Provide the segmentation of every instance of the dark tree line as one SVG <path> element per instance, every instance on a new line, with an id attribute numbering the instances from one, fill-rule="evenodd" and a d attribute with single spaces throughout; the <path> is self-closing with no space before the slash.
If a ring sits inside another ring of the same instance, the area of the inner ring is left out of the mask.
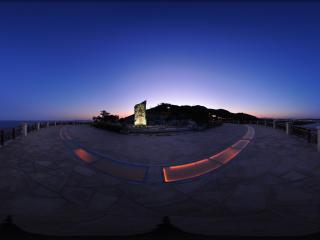
<path id="1" fill-rule="evenodd" d="M 104 110 L 103 109 L 100 113 L 100 115 L 96 116 L 93 117 L 93 121 L 96 123 L 100 122 L 104 122 L 115 123 L 119 121 L 119 116 L 117 115 L 112 115 L 106 111 Z"/>

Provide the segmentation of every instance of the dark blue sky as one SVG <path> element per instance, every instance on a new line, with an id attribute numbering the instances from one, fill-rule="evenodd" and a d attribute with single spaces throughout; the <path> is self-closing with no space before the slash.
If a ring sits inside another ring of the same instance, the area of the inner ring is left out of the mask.
<path id="1" fill-rule="evenodd" d="M 103 109 L 122 116 L 132 113 L 134 104 L 146 99 L 148 108 L 163 102 L 167 102 L 180 105 L 202 105 L 212 108 L 224 108 L 233 112 L 246 112 L 262 117 L 295 117 L 320 118 L 320 26 L 320 4 L 314 3 L 285 2 L 281 3 L 231 3 L 142 3 L 90 3 L 86 2 L 70 3 L 4 3 L 0 4 L 0 120 L 45 119 L 88 119 Z"/>

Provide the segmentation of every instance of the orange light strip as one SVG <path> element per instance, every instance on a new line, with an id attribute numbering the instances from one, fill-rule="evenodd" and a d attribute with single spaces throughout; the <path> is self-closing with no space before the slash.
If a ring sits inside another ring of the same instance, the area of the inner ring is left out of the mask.
<path id="1" fill-rule="evenodd" d="M 169 182 L 178 181 L 188 179 L 200 176 L 212 171 L 218 168 L 222 165 L 228 162 L 236 156 L 242 150 L 235 149 L 230 147 L 225 150 L 217 154 L 212 156 L 208 159 L 206 159 L 187 164 L 177 166 L 165 167 L 163 169 L 164 181 Z"/>
<path id="2" fill-rule="evenodd" d="M 164 182 L 170 182 L 170 178 L 168 177 L 166 168 L 165 167 L 161 170 L 163 170 Z"/>
<path id="3" fill-rule="evenodd" d="M 186 164 L 173 166 L 170 166 L 169 169 L 173 170 L 178 169 L 192 167 L 203 164 L 204 163 L 210 162 L 209 161 L 208 159 L 204 159 L 202 160 L 201 160 L 194 162 Z"/>
<path id="4" fill-rule="evenodd" d="M 184 180 L 189 179 L 203 175 L 214 170 L 227 163 L 237 156 L 249 143 L 251 138 L 253 138 L 255 133 L 252 127 L 247 126 L 247 131 L 241 140 L 239 140 L 230 147 L 206 159 L 201 160 L 190 163 L 175 166 L 163 167 L 164 182 L 172 182 Z"/>
<path id="5" fill-rule="evenodd" d="M 178 169 L 171 169 L 171 167 L 164 167 L 163 170 L 164 181 L 167 182 L 171 182 L 188 179 L 200 176 L 214 170 L 218 168 L 222 165 L 221 163 L 216 161 L 217 162 L 209 161 L 208 159 L 208 161 L 201 164 L 196 165 L 187 167 L 182 167 Z"/>
<path id="6" fill-rule="evenodd" d="M 75 155 L 82 160 L 87 163 L 91 163 L 94 159 L 92 155 L 83 149 L 79 148 L 77 149 L 75 149 L 74 152 Z"/>

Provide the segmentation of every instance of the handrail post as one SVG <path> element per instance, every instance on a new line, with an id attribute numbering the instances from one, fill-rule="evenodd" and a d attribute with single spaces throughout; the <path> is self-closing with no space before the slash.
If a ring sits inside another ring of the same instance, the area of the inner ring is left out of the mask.
<path id="1" fill-rule="evenodd" d="M 47 122 L 46 125 L 47 129 L 49 126 L 49 122 Z"/>
<path id="2" fill-rule="evenodd" d="M 311 141 L 311 129 L 307 129 L 308 134 L 307 138 L 308 136 L 308 143 L 312 142 Z"/>
<path id="3" fill-rule="evenodd" d="M 36 128 L 38 132 L 40 129 L 40 122 L 37 122 L 37 125 Z"/>
<path id="4" fill-rule="evenodd" d="M 4 146 L 4 130 L 1 130 L 0 133 L 0 145 L 3 146 Z"/>
<path id="5" fill-rule="evenodd" d="M 290 122 L 286 122 L 286 134 L 289 135 L 290 135 L 290 129 L 291 131 L 290 127 L 291 129 Z"/>
<path id="6" fill-rule="evenodd" d="M 16 137 L 16 129 L 14 128 L 12 128 L 12 139 L 15 139 Z"/>
<path id="7" fill-rule="evenodd" d="M 317 129 L 317 149 L 319 153 L 320 151 L 320 126 L 318 126 Z"/>
<path id="8" fill-rule="evenodd" d="M 28 124 L 27 123 L 23 123 L 22 126 L 22 136 L 27 136 L 28 132 L 27 130 Z"/>
<path id="9" fill-rule="evenodd" d="M 273 120 L 273 127 L 275 130 L 276 126 L 276 120 Z"/>
<path id="10" fill-rule="evenodd" d="M 267 127 L 267 120 L 264 121 L 264 126 Z"/>

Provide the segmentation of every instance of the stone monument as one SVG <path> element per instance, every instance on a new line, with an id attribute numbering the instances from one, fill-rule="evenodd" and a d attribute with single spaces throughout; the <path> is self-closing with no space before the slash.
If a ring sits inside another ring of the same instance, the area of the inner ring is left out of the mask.
<path id="1" fill-rule="evenodd" d="M 137 103 L 134 107 L 134 114 L 135 112 L 134 119 L 134 126 L 143 127 L 147 125 L 146 118 L 146 101 L 143 102 L 138 104 Z"/>

